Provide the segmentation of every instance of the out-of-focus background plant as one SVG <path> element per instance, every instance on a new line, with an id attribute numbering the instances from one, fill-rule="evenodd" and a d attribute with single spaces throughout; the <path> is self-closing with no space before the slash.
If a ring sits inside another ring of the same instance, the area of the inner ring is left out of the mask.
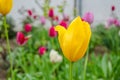
<path id="1" fill-rule="evenodd" d="M 17 22 L 11 17 L 7 17 L 8 28 L 8 32 L 10 41 L 10 44 L 12 52 L 9 55 L 7 52 L 5 38 L 5 34 L 3 24 L 3 16 L 0 16 L 0 80 L 7 80 L 5 79 L 11 80 L 10 71 L 9 73 L 10 63 L 10 56 L 12 56 L 13 60 L 13 76 L 15 80 L 68 80 L 69 78 L 69 73 L 68 75 L 69 67 L 69 61 L 65 59 L 60 48 L 60 46 L 58 42 L 57 33 L 53 28 L 57 25 L 61 25 L 67 28 L 69 24 L 75 15 L 71 16 L 67 14 L 65 14 L 65 8 L 67 3 L 66 0 L 63 0 L 63 4 L 59 5 L 56 7 L 50 5 L 51 1 L 52 0 L 44 0 L 43 2 L 43 6 L 38 0 L 34 0 L 36 4 L 42 12 L 44 14 L 40 15 L 36 10 L 37 9 L 30 9 L 22 8 L 18 10 L 19 14 L 21 15 L 20 19 L 20 23 L 19 28 L 16 28 L 15 22 Z M 89 46 L 88 62 L 87 66 L 86 75 L 86 80 L 120 80 L 120 74 L 119 76 L 120 68 L 120 18 L 115 14 L 115 10 L 118 8 L 113 5 L 111 7 L 111 13 L 110 17 L 106 22 L 105 24 L 101 23 L 97 25 L 93 25 L 94 21 L 94 17 L 95 17 L 93 13 L 88 11 L 82 17 L 81 15 L 82 20 L 87 21 L 90 25 L 91 23 L 92 37 Z M 73 69 L 74 71 L 73 77 L 73 80 L 83 80 L 83 72 L 85 59 L 84 58 L 74 63 Z M 78 15 L 77 11 L 75 6 L 75 12 L 74 14 Z M 57 12 L 55 10 L 56 8 Z"/>

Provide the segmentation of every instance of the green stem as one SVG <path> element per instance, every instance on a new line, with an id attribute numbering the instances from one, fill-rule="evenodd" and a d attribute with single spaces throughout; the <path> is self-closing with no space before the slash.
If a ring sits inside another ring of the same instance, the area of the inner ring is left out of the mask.
<path id="1" fill-rule="evenodd" d="M 8 28 L 6 21 L 6 16 L 4 16 L 4 19 L 3 24 L 5 29 L 5 33 L 7 45 L 8 53 L 10 54 L 11 53 L 9 40 L 7 26 Z M 13 77 L 12 70 L 13 66 L 12 61 L 12 55 L 10 55 L 10 65 L 11 77 Z M 13 78 L 12 80 L 14 80 Z"/>
<path id="2" fill-rule="evenodd" d="M 73 64 L 70 60 L 70 80 L 72 80 L 72 70 Z"/>
<path id="3" fill-rule="evenodd" d="M 86 72 L 88 60 L 88 58 L 89 48 L 86 54 L 84 67 L 83 80 L 86 80 Z"/>

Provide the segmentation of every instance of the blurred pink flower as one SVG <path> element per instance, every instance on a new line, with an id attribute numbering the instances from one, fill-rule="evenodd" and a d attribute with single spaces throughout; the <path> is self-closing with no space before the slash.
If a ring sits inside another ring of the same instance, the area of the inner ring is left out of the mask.
<path id="1" fill-rule="evenodd" d="M 54 16 L 54 20 L 59 21 L 59 17 L 58 16 Z"/>
<path id="2" fill-rule="evenodd" d="M 64 22 L 65 21 L 69 21 L 69 16 L 64 14 L 63 17 Z"/>
<path id="3" fill-rule="evenodd" d="M 94 20 L 94 16 L 93 13 L 89 12 L 88 12 L 84 14 L 83 19 L 85 21 L 89 23 L 90 24 L 92 24 Z"/>
<path id="4" fill-rule="evenodd" d="M 54 18 L 54 12 L 53 8 L 50 8 L 48 14 L 48 15 L 50 18 Z"/>
<path id="5" fill-rule="evenodd" d="M 32 10 L 27 10 L 29 16 L 32 16 Z"/>
<path id="6" fill-rule="evenodd" d="M 43 46 L 39 48 L 38 51 L 41 56 L 46 52 L 46 47 Z"/>
<path id="7" fill-rule="evenodd" d="M 52 37 L 56 37 L 57 36 L 57 32 L 55 30 L 53 26 L 51 28 L 50 26 L 49 32 L 49 36 Z"/>
<path id="8" fill-rule="evenodd" d="M 37 15 L 34 15 L 33 18 L 36 19 L 37 17 Z"/>
<path id="9" fill-rule="evenodd" d="M 107 25 L 110 26 L 114 24 L 115 20 L 114 18 L 109 18 L 107 21 Z"/>
<path id="10" fill-rule="evenodd" d="M 118 19 L 114 19 L 114 25 L 118 27 L 120 26 L 120 21 Z"/>
<path id="11" fill-rule="evenodd" d="M 67 22 L 66 22 L 63 20 L 58 24 L 64 27 L 65 28 L 67 28 L 68 24 L 67 26 Z"/>
<path id="12" fill-rule="evenodd" d="M 46 20 L 44 16 L 41 16 L 40 19 L 41 24 L 44 25 L 46 22 Z"/>
<path id="13" fill-rule="evenodd" d="M 21 32 L 17 32 L 16 39 L 18 45 L 24 45 L 28 40 L 31 36 L 26 36 L 25 38 L 25 35 Z"/>
<path id="14" fill-rule="evenodd" d="M 111 11 L 115 11 L 115 6 L 113 4 L 111 7 Z"/>
<path id="15" fill-rule="evenodd" d="M 32 25 L 28 23 L 29 24 L 25 24 L 24 26 L 24 30 L 27 32 L 30 32 L 32 29 Z"/>

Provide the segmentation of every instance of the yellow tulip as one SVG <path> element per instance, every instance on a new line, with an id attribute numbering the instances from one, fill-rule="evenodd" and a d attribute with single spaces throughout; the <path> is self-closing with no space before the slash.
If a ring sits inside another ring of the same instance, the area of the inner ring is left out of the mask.
<path id="1" fill-rule="evenodd" d="M 86 51 L 89 44 L 90 39 L 91 35 L 91 31 L 90 26 L 87 22 L 81 20 L 81 19 L 79 16 L 73 20 L 69 26 L 68 29 L 66 29 L 62 26 L 59 25 L 55 27 L 55 29 L 58 33 L 58 38 L 60 45 L 60 46 L 65 57 L 72 62 L 74 62 L 82 58 L 84 55 Z"/>
<path id="2" fill-rule="evenodd" d="M 9 13 L 12 7 L 13 1 L 14 0 L 0 0 L 0 13 L 3 15 L 5 15 Z"/>

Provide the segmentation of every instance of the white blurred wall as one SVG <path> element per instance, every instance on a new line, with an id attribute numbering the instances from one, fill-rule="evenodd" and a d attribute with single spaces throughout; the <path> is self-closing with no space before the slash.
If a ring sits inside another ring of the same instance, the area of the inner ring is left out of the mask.
<path id="1" fill-rule="evenodd" d="M 18 9 L 22 8 L 20 7 L 25 7 L 26 9 L 30 9 L 35 8 L 37 12 L 37 14 L 40 14 L 40 16 L 42 12 L 41 12 L 40 8 L 36 5 L 35 0 L 14 0 L 14 4 L 12 10 L 9 15 L 13 15 L 11 16 L 16 20 L 17 20 L 21 17 L 18 13 Z M 75 0 L 66 0 L 67 2 L 65 10 L 65 13 L 71 16 L 72 16 L 73 12 L 72 9 L 73 11 L 73 1 Z M 52 7 L 62 4 L 63 0 L 50 0 L 52 1 L 51 4 Z M 39 3 L 41 3 L 45 0 L 37 0 L 41 2 Z M 56 12 L 57 12 L 57 11 L 56 10 Z"/>
<path id="2" fill-rule="evenodd" d="M 98 23 L 102 23 L 100 22 L 104 23 L 106 20 L 107 19 L 110 17 L 111 13 L 111 6 L 114 5 L 115 5 L 116 9 L 115 12 L 119 18 L 120 20 L 120 0 L 82 0 L 82 15 L 86 12 L 90 11 L 91 13 L 92 11 L 95 17 L 95 21 L 94 24 Z"/>
<path id="3" fill-rule="evenodd" d="M 120 17 L 120 0 L 81 0 L 82 1 L 81 5 L 82 7 L 82 11 L 81 9 L 82 15 L 86 12 L 90 11 L 91 13 L 92 11 L 95 17 L 95 21 L 94 24 L 97 23 L 101 22 L 105 22 L 107 18 L 109 18 L 111 11 L 111 5 L 115 5 L 116 7 L 116 11 L 115 11 L 118 16 Z M 30 9 L 34 8 L 36 9 L 38 14 L 41 14 L 41 11 L 37 5 L 36 6 L 35 0 L 14 0 L 14 3 L 13 8 L 10 14 L 8 15 L 12 15 L 13 19 L 14 18 L 17 22 L 21 16 L 18 14 L 18 8 L 19 10 L 22 6 L 26 8 L 26 9 Z M 71 16 L 73 15 L 73 10 L 74 0 L 65 0 L 67 1 L 67 5 L 66 5 L 67 7 L 65 9 L 65 13 Z M 63 4 L 62 3 L 63 0 L 51 0 L 52 2 L 51 6 L 55 6 L 59 4 Z M 44 0 L 39 0 L 42 1 Z M 81 1 L 79 0 L 77 0 L 79 1 Z M 80 4 L 79 2 L 78 4 Z"/>

